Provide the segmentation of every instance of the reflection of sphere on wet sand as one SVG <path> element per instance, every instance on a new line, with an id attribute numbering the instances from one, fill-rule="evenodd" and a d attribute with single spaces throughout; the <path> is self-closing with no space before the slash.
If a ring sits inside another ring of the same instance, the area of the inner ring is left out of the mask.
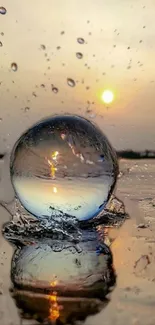
<path id="1" fill-rule="evenodd" d="M 99 245 L 96 240 L 85 242 L 80 242 L 78 245 L 63 241 L 63 247 L 59 241 L 50 240 L 48 244 L 43 241 L 31 246 L 26 246 L 21 249 L 16 251 L 13 257 L 11 273 L 12 273 L 12 281 L 14 285 L 13 296 L 16 300 L 17 306 L 23 310 L 23 319 L 26 313 L 30 314 L 32 318 L 36 318 L 41 321 L 46 319 L 51 320 L 55 318 L 65 324 L 66 320 L 73 319 L 85 319 L 88 315 L 96 313 L 106 304 L 105 297 L 112 289 L 115 284 L 115 275 L 112 264 L 112 258 L 110 250 L 105 244 Z"/>
<path id="2" fill-rule="evenodd" d="M 77 245 L 67 242 L 62 244 L 58 241 L 51 241 L 48 245 L 41 242 L 37 244 L 29 246 L 26 246 L 14 255 L 12 262 L 12 280 L 15 285 L 24 288 L 29 288 L 36 290 L 39 288 L 50 292 L 52 287 L 59 293 L 64 296 L 102 297 L 105 297 L 106 294 L 112 281 L 114 282 L 114 276 L 112 266 L 112 260 L 110 250 L 106 245 L 98 246 L 96 241 L 82 242 Z"/>
<path id="3" fill-rule="evenodd" d="M 74 324 L 78 320 L 84 321 L 88 316 L 93 315 L 97 313 L 103 309 L 107 304 L 108 300 L 101 301 L 97 299 L 93 298 L 83 298 L 63 297 L 57 296 L 52 293 L 48 295 L 42 294 L 35 294 L 27 291 L 17 290 L 13 290 L 13 296 L 16 302 L 17 307 L 21 310 L 21 317 L 24 319 L 35 319 L 43 324 L 53 325 Z"/>

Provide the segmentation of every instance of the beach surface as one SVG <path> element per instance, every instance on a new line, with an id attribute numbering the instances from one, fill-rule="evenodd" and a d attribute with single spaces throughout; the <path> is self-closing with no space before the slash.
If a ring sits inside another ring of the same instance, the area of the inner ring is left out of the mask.
<path id="1" fill-rule="evenodd" d="M 147 325 L 155 325 L 155 314 L 154 310 L 155 300 L 155 272 L 154 270 L 155 256 L 155 160 L 147 159 L 149 160 L 121 160 L 120 163 L 121 176 L 118 180 L 115 195 L 125 203 L 126 210 L 130 215 L 130 219 L 126 220 L 120 229 L 110 229 L 109 236 L 113 241 L 111 248 L 113 253 L 114 265 L 117 275 L 117 284 L 114 290 L 109 296 L 110 300 L 106 307 L 100 313 L 86 319 L 85 325 L 98 325 L 102 324 L 107 325 Z M 10 275 L 10 266 L 13 250 L 10 244 L 0 234 L 0 325 L 35 325 L 31 322 L 25 321 L 21 322 L 14 302 L 10 295 L 9 290 L 11 284 Z M 3 162 L 0 163 L 0 174 L 2 181 L 0 182 L 1 188 L 0 193 L 6 192 L 11 199 L 12 192 L 9 193 L 9 186 L 8 174 L 4 175 L 4 169 Z M 0 222 L 1 226 L 11 218 L 6 210 L 0 206 Z M 6 183 L 5 181 L 4 176 L 6 177 Z"/>

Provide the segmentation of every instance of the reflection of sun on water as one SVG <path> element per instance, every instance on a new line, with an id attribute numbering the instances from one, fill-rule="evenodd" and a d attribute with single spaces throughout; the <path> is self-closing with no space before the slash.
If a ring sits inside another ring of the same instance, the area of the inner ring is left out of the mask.
<path id="1" fill-rule="evenodd" d="M 57 292 L 55 291 L 53 291 L 51 295 L 49 295 L 50 308 L 49 313 L 50 313 L 49 318 L 49 319 L 53 321 L 59 318 L 60 314 L 60 309 L 62 309 L 62 306 L 59 305 L 57 301 Z M 56 286 L 58 282 L 57 280 L 53 280 L 50 284 L 51 287 L 55 287 Z"/>
<path id="2" fill-rule="evenodd" d="M 57 187 L 53 187 L 53 192 L 56 193 L 57 193 Z"/>
<path id="3" fill-rule="evenodd" d="M 50 296 L 49 294 L 50 307 L 50 311 L 49 309 L 50 314 L 49 319 L 52 320 L 56 320 L 59 316 L 59 307 L 57 301 L 57 292 L 53 292 Z M 57 284 L 57 280 L 55 280 L 50 283 L 51 287 L 55 287 Z"/>
<path id="4" fill-rule="evenodd" d="M 50 320 L 54 320 L 58 319 L 60 315 L 59 311 L 60 307 L 57 302 L 57 292 L 53 292 L 49 297 L 50 304 L 50 308 L 49 312 L 50 312 L 49 318 Z"/>
<path id="5" fill-rule="evenodd" d="M 54 164 L 51 160 L 47 159 L 47 161 L 49 165 L 51 170 L 51 174 L 52 178 L 55 178 L 55 173 L 57 170 L 57 169 Z M 56 161 L 58 153 L 58 151 L 55 151 L 52 155 L 52 159 Z"/>
<path id="6" fill-rule="evenodd" d="M 59 153 L 58 151 L 54 151 L 54 153 L 52 155 L 52 159 L 55 160 L 56 160 Z"/>

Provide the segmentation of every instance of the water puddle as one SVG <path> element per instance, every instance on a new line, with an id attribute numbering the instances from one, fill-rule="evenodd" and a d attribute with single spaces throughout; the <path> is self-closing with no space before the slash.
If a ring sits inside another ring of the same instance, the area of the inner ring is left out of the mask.
<path id="1" fill-rule="evenodd" d="M 108 304 L 110 296 L 109 295 L 116 285 L 116 273 L 113 264 L 112 254 L 110 249 L 111 241 L 108 235 L 110 229 L 114 227 L 120 227 L 126 218 L 124 208 L 121 202 L 115 198 L 112 198 L 107 209 L 98 216 L 92 219 L 88 222 L 82 221 L 75 225 L 73 223 L 69 228 L 68 218 L 64 216 L 63 221 L 63 227 L 57 224 L 54 218 L 39 220 L 30 216 L 17 199 L 13 203 L 12 211 L 17 211 L 12 216 L 12 220 L 4 225 L 2 230 L 3 236 L 15 247 L 11 265 L 11 276 L 12 286 L 10 290 L 20 314 L 22 325 L 49 324 L 47 325 L 74 324 L 78 321 L 83 322 L 88 315 L 92 315 L 98 313 Z M 11 207 L 6 205 L 7 209 L 11 211 Z"/>

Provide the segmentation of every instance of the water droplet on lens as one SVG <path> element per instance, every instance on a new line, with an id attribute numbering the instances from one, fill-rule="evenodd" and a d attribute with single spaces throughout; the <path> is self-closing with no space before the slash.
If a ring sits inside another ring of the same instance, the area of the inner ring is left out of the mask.
<path id="1" fill-rule="evenodd" d="M 60 50 L 62 48 L 59 46 L 57 46 L 57 50 Z"/>
<path id="2" fill-rule="evenodd" d="M 63 31 L 62 30 L 60 34 L 63 35 L 66 33 Z"/>
<path id="3" fill-rule="evenodd" d="M 11 67 L 12 71 L 16 72 L 18 70 L 18 66 L 14 61 L 11 65 Z"/>
<path id="4" fill-rule="evenodd" d="M 4 36 L 4 32 L 1 32 L 1 36 Z"/>
<path id="5" fill-rule="evenodd" d="M 79 52 L 78 53 L 77 51 L 76 56 L 78 59 L 82 59 L 83 58 L 83 54 Z"/>
<path id="6" fill-rule="evenodd" d="M 26 112 L 30 110 L 30 107 L 25 107 L 24 110 Z"/>
<path id="7" fill-rule="evenodd" d="M 52 92 L 54 92 L 56 95 L 58 92 L 58 88 L 52 85 L 51 84 Z"/>
<path id="8" fill-rule="evenodd" d="M 77 42 L 80 44 L 84 44 L 85 42 L 86 41 L 82 38 L 77 38 Z"/>
<path id="9" fill-rule="evenodd" d="M 86 113 L 87 114 L 89 118 L 94 119 L 96 117 L 96 113 L 95 113 L 91 110 L 87 110 Z M 101 206 L 102 206 L 102 205 L 101 204 Z"/>
<path id="10" fill-rule="evenodd" d="M 20 138 L 13 149 L 11 157 L 11 180 L 17 196 L 24 207 L 32 214 L 39 218 L 48 218 L 52 217 L 61 219 L 64 214 L 68 218 L 76 218 L 79 220 L 88 220 L 99 214 L 104 208 L 114 187 L 118 171 L 116 155 L 104 134 L 95 126 L 84 118 L 76 116 L 66 115 L 64 116 L 55 116 L 36 124 L 25 132 Z"/>
<path id="11" fill-rule="evenodd" d="M 7 11 L 6 8 L 5 8 L 1 6 L 0 9 L 0 14 L 5 15 Z"/>
<path id="12" fill-rule="evenodd" d="M 67 83 L 70 87 L 74 87 L 76 84 L 74 80 L 70 78 L 67 78 Z"/>
<path id="13" fill-rule="evenodd" d="M 0 47 L 4 46 L 3 45 L 1 41 L 0 42 Z"/>
<path id="14" fill-rule="evenodd" d="M 46 46 L 44 44 L 40 44 L 42 45 L 40 46 L 42 50 L 46 50 Z"/>

